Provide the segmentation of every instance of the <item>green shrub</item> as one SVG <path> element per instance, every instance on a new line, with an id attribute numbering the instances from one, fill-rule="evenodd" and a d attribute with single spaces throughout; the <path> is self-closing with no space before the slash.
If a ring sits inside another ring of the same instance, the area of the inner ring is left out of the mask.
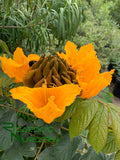
<path id="1" fill-rule="evenodd" d="M 120 24 L 120 1 L 118 0 L 116 0 L 114 4 L 111 8 L 111 12 L 110 13 L 112 17 L 117 23 L 119 26 Z"/>
<path id="2" fill-rule="evenodd" d="M 118 43 L 120 38 L 119 37 L 119 30 L 116 24 L 110 15 L 110 9 L 113 4 L 113 2 L 109 2 L 107 3 L 103 3 L 100 8 L 100 5 L 98 11 L 93 13 L 93 8 L 91 7 L 86 11 L 87 19 L 85 23 L 83 23 L 80 25 L 78 34 L 73 39 L 73 40 L 79 47 L 86 44 L 91 43 L 93 44 L 95 49 L 97 53 L 98 58 L 100 59 L 102 68 L 101 70 L 107 70 L 110 62 L 110 60 L 109 58 L 111 54 L 115 54 L 117 50 L 118 56 L 120 53 L 120 46 Z"/>

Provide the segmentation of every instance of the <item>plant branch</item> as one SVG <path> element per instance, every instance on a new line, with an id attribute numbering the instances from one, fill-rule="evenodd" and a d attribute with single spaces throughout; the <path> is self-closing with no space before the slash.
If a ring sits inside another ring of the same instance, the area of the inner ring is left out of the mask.
<path id="1" fill-rule="evenodd" d="M 43 24 L 44 23 L 46 22 L 44 20 L 43 22 L 39 22 L 38 24 L 29 25 L 23 26 L 0 26 L 0 28 L 22 28 L 20 29 L 24 28 L 31 27 Z"/>
<path id="2" fill-rule="evenodd" d="M 60 126 L 58 127 L 66 131 L 69 131 L 69 129 L 62 126 Z"/>
<path id="3" fill-rule="evenodd" d="M 0 26 L 0 28 L 21 28 L 19 29 L 25 28 L 32 27 L 46 23 L 44 22 L 46 21 L 41 21 L 43 22 L 40 22 L 36 24 L 27 25 L 23 26 Z M 51 20 L 49 20 L 49 22 L 55 20 L 53 19 Z"/>
<path id="4" fill-rule="evenodd" d="M 20 111 L 19 109 L 8 106 L 1 104 L 0 103 L 0 107 L 2 107 L 14 110 L 14 111 L 22 113 L 26 115 L 33 116 L 31 117 L 36 117 L 36 116 L 30 113 L 24 112 L 25 111 Z"/>
<path id="5" fill-rule="evenodd" d="M 37 160 L 37 158 L 39 155 L 42 149 L 45 142 L 41 142 L 43 143 L 41 144 L 39 149 L 34 159 L 35 160 Z"/>

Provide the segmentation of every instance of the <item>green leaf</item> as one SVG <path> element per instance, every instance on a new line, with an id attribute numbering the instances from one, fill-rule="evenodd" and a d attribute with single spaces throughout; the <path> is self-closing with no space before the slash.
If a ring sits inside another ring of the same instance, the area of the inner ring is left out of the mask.
<path id="1" fill-rule="evenodd" d="M 3 52 L 7 53 L 11 53 L 9 51 L 9 49 L 6 43 L 0 39 L 0 47 L 2 48 Z"/>
<path id="2" fill-rule="evenodd" d="M 13 0 L 8 0 L 7 2 L 6 15 L 6 17 L 9 11 L 10 11 L 10 7 L 12 6 L 13 2 Z"/>
<path id="3" fill-rule="evenodd" d="M 115 138 L 113 132 L 109 132 L 108 135 L 106 143 L 103 149 L 102 148 L 102 152 L 107 154 L 112 153 L 118 150 L 115 140 Z"/>
<path id="4" fill-rule="evenodd" d="M 55 120 L 57 121 L 57 122 L 65 120 L 69 118 L 74 114 L 76 110 L 79 105 L 79 104 L 81 101 L 81 99 L 79 98 L 75 98 L 77 99 L 73 102 L 75 103 L 73 103 L 68 107 L 66 107 L 66 109 L 63 115 Z"/>
<path id="5" fill-rule="evenodd" d="M 36 143 L 34 142 L 29 142 L 31 141 L 25 142 L 20 142 L 16 139 L 15 139 L 13 144 L 10 148 L 5 151 L 2 158 L 4 159 L 2 160 L 23 160 L 23 156 L 26 157 L 34 157 L 36 154 L 37 149 L 36 148 Z M 22 134 L 23 140 L 27 136 L 27 135 Z"/>
<path id="6" fill-rule="evenodd" d="M 79 153 L 75 154 L 75 156 L 71 159 L 74 160 L 80 160 L 78 159 L 82 156 L 80 155 L 82 154 Z"/>
<path id="7" fill-rule="evenodd" d="M 60 8 L 60 10 L 59 17 L 60 15 L 59 24 L 59 36 L 62 36 L 63 41 L 65 38 L 65 28 L 64 15 L 64 8 Z"/>
<path id="8" fill-rule="evenodd" d="M 16 124 L 16 112 L 12 110 L 9 110 L 5 112 L 4 113 L 0 119 L 0 150 L 4 150 L 9 148 L 13 143 L 12 141 L 11 143 L 11 132 L 6 130 L 6 129 L 3 128 L 3 126 L 7 126 L 2 123 L 8 122 L 12 122 L 15 128 Z M 11 125 L 6 125 L 9 126 Z"/>
<path id="9" fill-rule="evenodd" d="M 18 127 L 22 127 L 26 125 L 27 123 L 21 116 L 18 120 Z"/>
<path id="10" fill-rule="evenodd" d="M 109 91 L 104 89 L 105 90 L 101 91 L 99 95 L 106 100 L 107 103 L 112 103 L 112 100 L 113 96 Z"/>
<path id="11" fill-rule="evenodd" d="M 92 146 L 96 151 L 97 152 L 101 150 L 104 146 L 106 142 L 108 133 L 108 126 L 109 116 L 107 107 L 102 104 L 99 104 L 99 108 L 94 117 L 90 125 L 89 132 L 89 134 L 90 142 Z"/>
<path id="12" fill-rule="evenodd" d="M 34 122 L 34 124 L 38 127 L 40 127 L 44 125 L 46 123 L 41 119 L 36 119 Z"/>
<path id="13" fill-rule="evenodd" d="M 16 147 L 16 149 L 12 148 L 10 148 L 10 149 L 5 151 L 2 157 L 2 160 L 24 160 L 24 159 L 21 153 L 19 152 L 18 151 Z"/>
<path id="14" fill-rule="evenodd" d="M 40 153 L 40 154 L 37 159 L 38 160 L 56 160 L 56 159 L 54 155 L 54 148 L 53 147 L 49 147 L 45 149 Z"/>
<path id="15" fill-rule="evenodd" d="M 28 23 L 25 27 L 28 26 L 29 27 L 30 26 L 38 23 L 42 21 L 40 20 L 46 17 L 48 13 L 44 13 L 42 14 L 37 17 L 35 17 L 37 18 L 33 20 Z"/>
<path id="16" fill-rule="evenodd" d="M 16 149 L 18 149 L 21 154 L 25 157 L 34 157 L 36 154 L 37 149 L 36 148 L 36 143 L 34 142 L 30 142 L 30 141 L 26 143 L 23 143 L 25 142 L 19 143 L 19 147 L 17 144 Z"/>
<path id="17" fill-rule="evenodd" d="M 113 156 L 114 158 L 114 155 L 109 155 L 111 156 L 106 155 L 101 152 L 97 152 L 99 153 L 97 155 L 96 153 L 92 147 L 89 147 L 88 151 L 86 151 L 88 152 L 84 154 L 79 160 L 114 160 Z"/>
<path id="18" fill-rule="evenodd" d="M 87 126 L 88 128 L 88 126 L 93 118 L 98 108 L 99 104 L 96 100 L 92 99 L 88 100 L 86 100 L 80 103 L 79 102 L 79 106 L 77 108 L 75 113 L 74 113 L 70 122 L 69 128 L 70 130 L 70 136 L 71 138 L 77 136 L 82 132 L 84 131 Z"/>
<path id="19" fill-rule="evenodd" d="M 70 138 L 68 134 L 64 136 L 63 136 L 60 141 L 59 143 L 58 143 L 54 146 L 55 156 L 57 160 L 71 160 L 76 151 L 77 147 L 78 149 L 78 144 L 79 146 L 82 142 L 82 140 L 80 136 L 73 138 L 71 142 L 70 139 Z"/>
<path id="20" fill-rule="evenodd" d="M 42 134 L 46 137 L 49 137 L 55 139 L 56 139 L 58 135 L 56 133 L 52 126 L 50 126 L 46 124 L 47 125 L 44 125 L 45 132 Z M 51 132 L 48 132 L 50 131 L 46 128 L 48 128 L 51 127 Z"/>
<path id="21" fill-rule="evenodd" d="M 0 119 L 1 119 L 5 111 L 5 108 L 1 108 L 0 106 Z"/>
<path id="22" fill-rule="evenodd" d="M 6 83 L 6 87 L 9 87 L 14 81 L 15 83 L 15 78 L 9 78 L 9 79 Z"/>
<path id="23" fill-rule="evenodd" d="M 69 134 L 65 134 L 67 135 L 62 136 L 60 140 L 55 146 L 51 147 L 48 148 L 42 151 L 38 157 L 38 160 L 72 160 L 72 158 L 75 154 L 77 147 L 78 149 L 78 144 L 79 146 L 82 142 L 82 140 L 80 136 L 78 137 L 73 138 L 71 142 L 70 139 Z"/>
<path id="24" fill-rule="evenodd" d="M 114 104 L 110 103 L 108 103 L 109 107 L 113 110 L 118 113 L 120 113 L 120 107 L 119 107 Z"/>
<path id="25" fill-rule="evenodd" d="M 120 117 L 119 116 L 114 110 L 110 109 L 111 120 L 113 132 L 115 137 L 116 143 L 119 149 L 120 147 Z"/>
<path id="26" fill-rule="evenodd" d="M 0 87 L 4 87 L 3 86 L 6 80 L 6 77 L 2 77 L 1 79 L 0 77 Z"/>
<path id="27" fill-rule="evenodd" d="M 119 149 L 115 155 L 115 159 L 113 160 L 120 160 L 120 151 Z"/>
<path id="28" fill-rule="evenodd" d="M 1 87 L 0 88 L 0 95 L 3 96 L 3 91 Z"/>

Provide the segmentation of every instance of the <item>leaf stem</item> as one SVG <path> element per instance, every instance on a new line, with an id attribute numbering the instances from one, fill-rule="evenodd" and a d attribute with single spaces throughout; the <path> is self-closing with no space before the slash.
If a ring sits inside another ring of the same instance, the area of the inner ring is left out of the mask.
<path id="1" fill-rule="evenodd" d="M 108 109 L 110 109 L 109 105 L 98 99 L 95 100 L 102 104 L 106 106 L 107 106 Z"/>
<path id="2" fill-rule="evenodd" d="M 26 115 L 33 116 L 31 117 L 36 117 L 36 116 L 30 113 L 24 112 L 25 111 L 20 111 L 19 109 L 11 107 L 6 105 L 0 104 L 0 107 L 2 107 L 14 110 L 14 111 L 22 113 Z"/>
<path id="3" fill-rule="evenodd" d="M 66 131 L 69 131 L 69 129 L 62 126 L 60 126 L 58 127 Z M 87 138 L 87 136 L 81 135 L 80 134 L 81 137 L 86 138 Z"/>

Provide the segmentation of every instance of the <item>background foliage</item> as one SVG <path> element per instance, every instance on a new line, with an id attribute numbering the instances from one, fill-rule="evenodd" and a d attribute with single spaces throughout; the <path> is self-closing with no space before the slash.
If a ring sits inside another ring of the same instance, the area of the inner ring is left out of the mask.
<path id="1" fill-rule="evenodd" d="M 6 1 L 2 0 L 0 4 L 0 39 L 1 39 L 6 42 L 6 43 L 12 53 L 18 45 L 28 51 L 32 51 L 41 52 L 46 46 L 50 46 L 52 42 L 54 42 L 53 38 L 56 38 L 56 45 L 59 45 L 65 41 L 65 39 L 70 39 L 72 35 L 74 35 L 77 31 L 78 25 L 85 19 L 84 12 L 85 7 L 84 7 L 83 3 L 76 0 L 70 1 L 71 0 L 60 1 L 62 0 L 57 0 L 57 2 L 53 0 L 29 0 L 25 1 L 23 0 L 19 1 L 9 0 Z"/>

